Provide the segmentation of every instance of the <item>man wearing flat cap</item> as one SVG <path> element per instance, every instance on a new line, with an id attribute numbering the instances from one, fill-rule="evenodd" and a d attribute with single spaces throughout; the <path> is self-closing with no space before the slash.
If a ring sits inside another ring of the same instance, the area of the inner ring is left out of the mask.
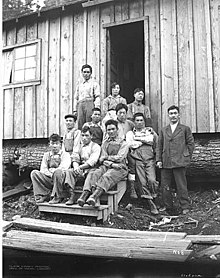
<path id="1" fill-rule="evenodd" d="M 81 131 L 75 128 L 75 125 L 77 117 L 75 115 L 71 114 L 67 114 L 64 118 L 65 119 L 66 131 L 63 137 L 63 149 L 71 155 L 73 151 L 73 150 L 78 149 L 80 145 L 81 135 Z"/>

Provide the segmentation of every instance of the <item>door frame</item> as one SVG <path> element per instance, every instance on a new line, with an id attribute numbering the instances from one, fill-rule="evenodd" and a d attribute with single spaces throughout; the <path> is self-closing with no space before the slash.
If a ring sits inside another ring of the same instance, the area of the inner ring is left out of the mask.
<path id="1" fill-rule="evenodd" d="M 105 96 L 107 96 L 107 92 L 109 92 L 110 88 L 111 65 L 110 64 L 111 54 L 110 50 L 111 52 L 110 46 L 111 48 L 110 35 L 110 29 L 111 27 L 115 27 L 121 25 L 129 24 L 141 21 L 143 21 L 144 25 L 144 68 L 145 74 L 144 72 L 145 84 L 145 103 L 148 107 L 150 104 L 149 98 L 150 92 L 150 68 L 149 37 L 149 17 L 147 16 L 143 16 L 145 17 L 140 17 L 135 19 L 131 19 L 117 22 L 103 24 L 102 26 L 105 30 L 106 43 L 105 60 L 106 67 L 105 68 L 105 83 L 104 81 L 105 87 Z"/>

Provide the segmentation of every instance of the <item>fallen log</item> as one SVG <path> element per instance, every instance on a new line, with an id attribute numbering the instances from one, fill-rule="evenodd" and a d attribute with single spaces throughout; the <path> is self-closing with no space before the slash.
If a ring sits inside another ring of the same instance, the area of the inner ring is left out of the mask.
<path id="1" fill-rule="evenodd" d="M 91 227 L 87 226 L 77 225 L 66 223 L 61 223 L 43 220 L 37 219 L 25 218 L 21 218 L 17 219 L 13 222 L 16 227 L 23 229 L 52 233 L 68 235 L 89 236 L 105 237 L 116 238 L 126 238 L 157 239 L 163 240 L 165 241 L 169 239 L 174 240 L 178 240 L 186 238 L 186 233 L 178 232 L 154 232 L 146 231 L 126 230 L 110 228 Z"/>
<path id="2" fill-rule="evenodd" d="M 3 200 L 5 200 L 18 196 L 22 194 L 25 195 L 23 194 L 28 194 L 30 192 L 31 186 L 27 186 L 27 184 L 30 185 L 31 183 L 32 182 L 27 182 L 21 181 L 15 188 L 7 191 L 3 193 Z"/>
<path id="3" fill-rule="evenodd" d="M 147 260 L 158 260 L 182 262 L 185 261 L 192 252 L 192 250 L 185 250 L 190 243 L 190 241 L 180 240 L 181 241 L 172 240 L 172 245 L 162 241 L 153 241 L 151 244 L 149 240 L 137 239 L 128 239 L 114 238 L 98 237 L 74 236 L 55 234 L 51 234 L 35 232 L 10 230 L 12 231 L 7 232 L 3 238 L 3 247 L 42 252 L 58 254 L 78 255 L 85 256 L 103 257 L 112 258 L 123 258 Z M 159 244 L 156 247 L 155 244 Z"/>

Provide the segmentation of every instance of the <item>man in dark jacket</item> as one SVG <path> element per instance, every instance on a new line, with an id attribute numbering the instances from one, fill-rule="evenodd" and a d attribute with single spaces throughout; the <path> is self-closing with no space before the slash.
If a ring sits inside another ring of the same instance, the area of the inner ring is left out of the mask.
<path id="1" fill-rule="evenodd" d="M 173 105 L 168 108 L 168 115 L 170 122 L 170 124 L 162 129 L 159 136 L 157 152 L 156 161 L 157 161 L 157 165 L 161 170 L 161 180 L 162 194 L 164 205 L 168 211 L 173 208 L 173 201 L 171 189 L 171 183 L 173 176 L 175 181 L 177 190 L 177 194 L 183 214 L 187 214 L 189 211 L 189 203 L 187 187 L 186 172 L 186 168 L 190 163 L 192 155 L 194 148 L 194 139 L 191 131 L 189 127 L 179 123 L 180 116 L 179 111 L 179 107 Z"/>

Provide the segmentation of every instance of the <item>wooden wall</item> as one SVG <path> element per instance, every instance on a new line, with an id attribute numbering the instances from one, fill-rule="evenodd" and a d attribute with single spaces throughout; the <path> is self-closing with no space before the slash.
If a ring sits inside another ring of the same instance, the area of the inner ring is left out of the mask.
<path id="1" fill-rule="evenodd" d="M 74 6 L 70 6 L 64 10 L 58 10 L 35 17 L 18 19 L 17 23 L 13 21 L 4 24 L 3 39 L 3 46 L 8 46 L 27 41 L 41 39 L 41 83 L 37 85 L 30 84 L 17 87 L 8 87 L 4 89 L 3 96 L 4 113 L 3 120 L 3 131 L 5 139 L 28 138 L 46 138 L 53 132 L 64 133 L 64 115 L 72 111 L 74 89 L 80 77 L 80 69 L 83 63 L 90 63 L 93 68 L 93 76 L 100 82 L 103 98 L 106 93 L 106 28 L 103 28 L 103 24 L 120 23 L 125 20 L 133 20 L 144 16 L 148 17 L 149 57 L 149 98 L 154 124 L 157 130 L 167 123 L 167 108 L 173 104 L 179 105 L 181 110 L 182 122 L 192 127 L 193 132 L 199 133 L 220 132 L 220 0 L 123 0 L 77 10 Z"/>

